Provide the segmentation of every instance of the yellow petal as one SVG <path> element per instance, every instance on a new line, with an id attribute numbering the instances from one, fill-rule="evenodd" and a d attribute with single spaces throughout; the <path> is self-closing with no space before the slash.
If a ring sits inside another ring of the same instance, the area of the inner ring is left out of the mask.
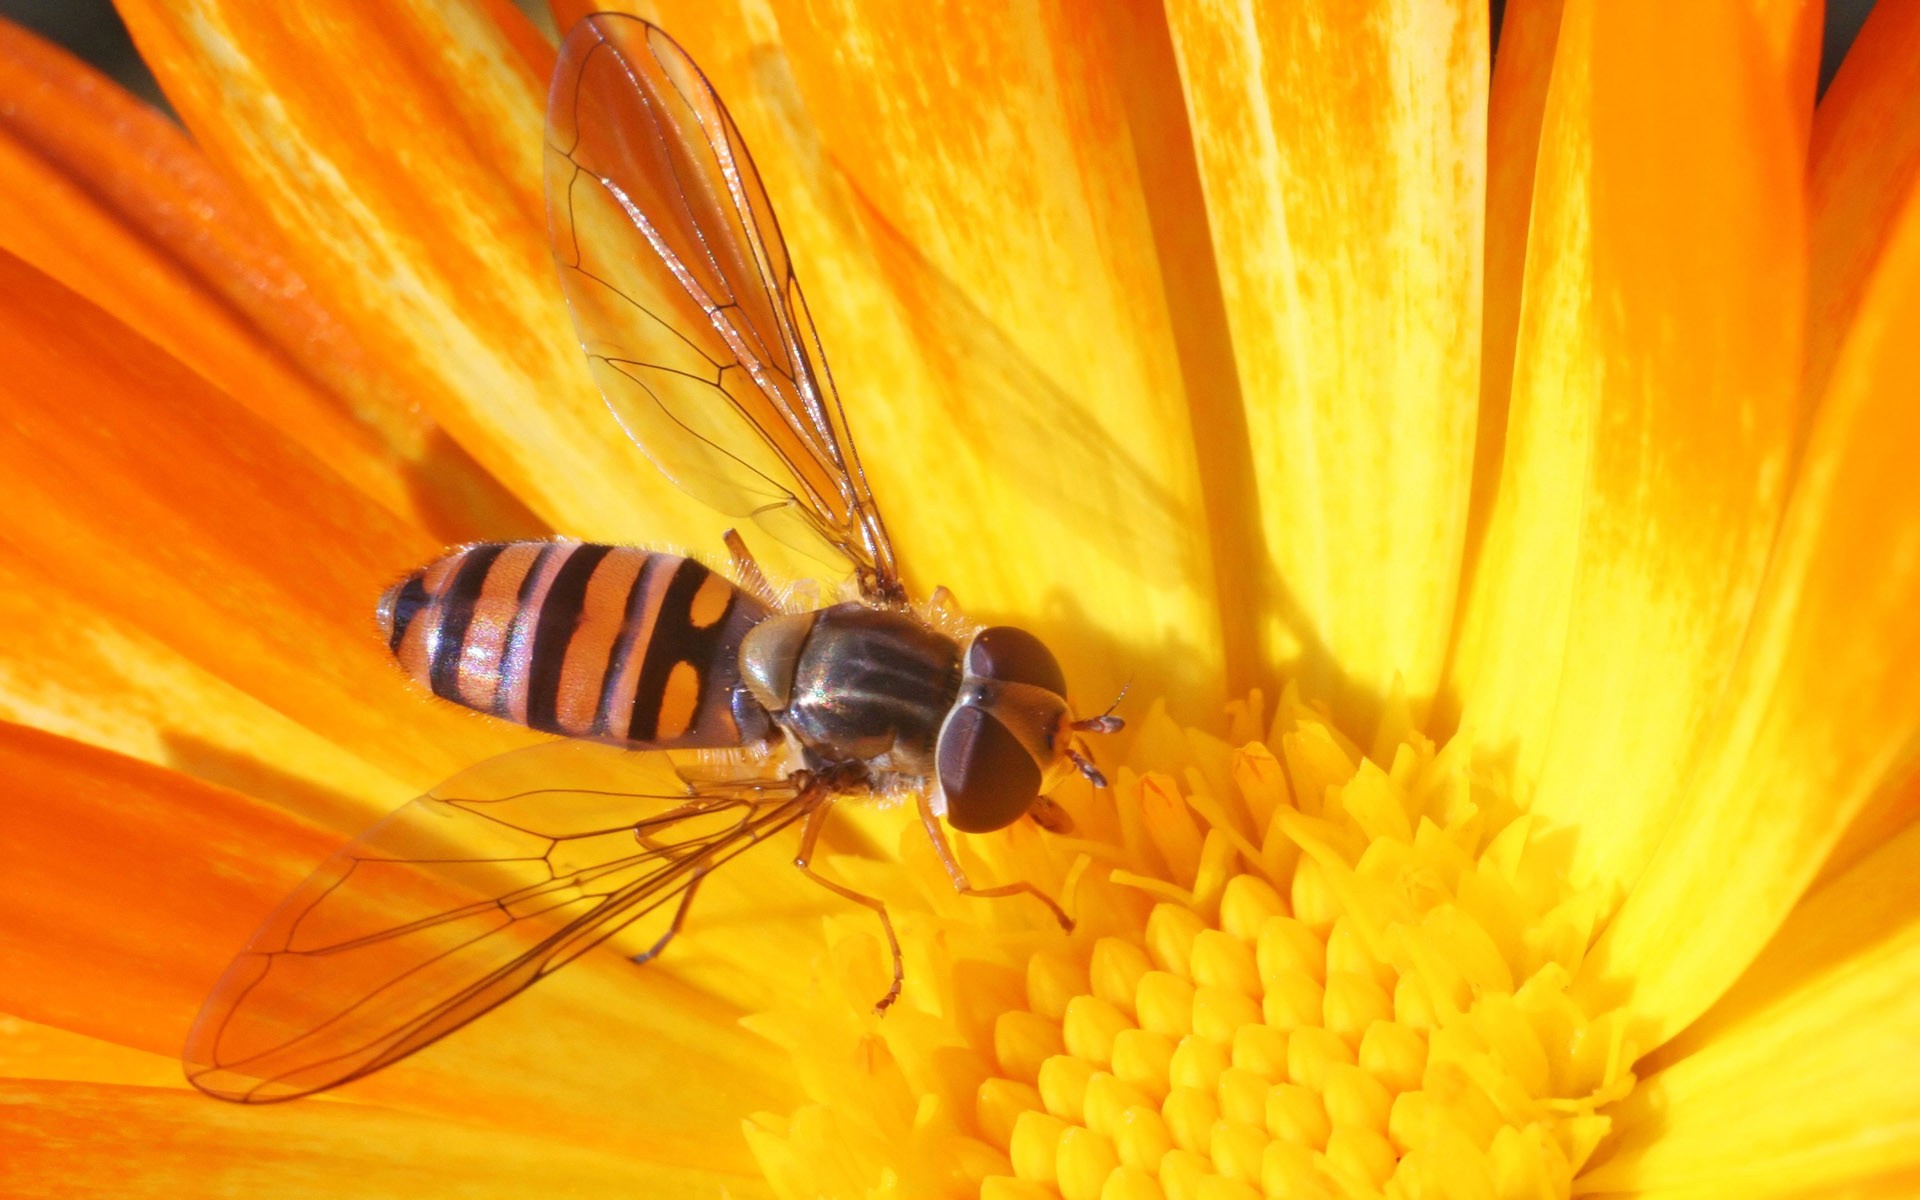
<path id="1" fill-rule="evenodd" d="M 1511 762 L 1536 812 L 1580 831 L 1572 866 L 1577 878 L 1622 886 L 1634 878 L 1671 811 L 1674 784 L 1728 676 L 1780 507 L 1799 359 L 1800 229 L 1798 144 L 1774 74 L 1745 14 L 1722 6 L 1687 6 L 1683 20 L 1650 3 L 1568 4 L 1544 128 L 1505 466 L 1451 679 L 1478 739 Z"/>
<path id="2" fill-rule="evenodd" d="M 1617 1114 L 1618 1136 L 1605 1159 L 1581 1180 L 1581 1190 L 1653 1196 L 1798 1196 L 1812 1194 L 1904 1195 L 1920 1170 L 1920 1077 L 1910 1067 L 1920 1056 L 1920 830 L 1912 828 L 1803 904 L 1729 994 L 1655 1060 L 1659 1070 L 1641 1084 Z"/>
<path id="3" fill-rule="evenodd" d="M 919 590 L 946 582 L 973 613 L 1034 622 L 1060 647 L 1081 704 L 1100 702 L 1131 675 L 1200 712 L 1220 701 L 1223 666 L 1215 564 L 1242 561 L 1191 532 L 1208 528 L 1230 546 L 1245 532 L 1196 455 L 1186 356 L 1167 297 L 1170 272 L 1190 282 L 1207 264 L 1172 256 L 1159 239 L 1197 214 L 1197 193 L 1162 165 L 1180 149 L 1140 130 L 1179 98 L 1169 57 L 1126 71 L 1127 55 L 1147 55 L 1127 32 L 1053 18 L 979 21 L 977 14 L 850 3 L 773 7 L 779 25 L 745 5 L 752 47 L 720 52 L 719 67 L 773 192 L 866 464 Z M 703 56 L 710 5 L 666 6 L 661 19 Z"/>
<path id="4" fill-rule="evenodd" d="M 1920 75 L 1920 8 L 1910 4 L 1875 5 L 1816 111 L 1807 174 L 1810 232 L 1809 254 L 1808 357 L 1804 402 L 1811 408 L 1823 394 L 1836 356 L 1897 215 L 1920 170 Z"/>
<path id="5" fill-rule="evenodd" d="M 1920 430 L 1913 403 L 1920 381 L 1912 347 L 1920 337 L 1920 193 L 1910 198 L 1839 359 L 1826 400 L 1802 458 L 1798 481 L 1724 707 L 1707 732 L 1696 775 L 1681 794 L 1676 820 L 1636 889 L 1596 948 L 1581 983 L 1589 995 L 1630 991 L 1632 1007 L 1647 1020 L 1653 1045 L 1697 1016 L 1740 974 L 1816 875 L 1827 852 L 1909 748 L 1920 723 L 1920 622 L 1920 481 L 1911 458 Z"/>
<path id="6" fill-rule="evenodd" d="M 1488 35 L 1484 5 L 1433 0 L 1383 0 L 1363 6 L 1175 4 L 1169 16 L 1180 57 L 1239 376 L 1263 539 L 1255 554 L 1263 652 L 1322 690 L 1332 690 L 1348 715 L 1369 724 L 1398 674 L 1421 709 L 1437 685 L 1450 636 L 1472 471 L 1480 328 Z"/>
<path id="7" fill-rule="evenodd" d="M 369 351 L 370 366 L 432 414 L 467 451 L 544 519 L 573 535 L 621 540 L 704 541 L 720 522 L 664 480 L 613 424 L 592 384 L 559 292 L 546 242 L 540 184 L 545 85 L 552 54 L 517 16 L 461 3 L 337 4 L 325 10 L 207 0 L 172 6 L 138 0 L 121 10 L 142 51 L 203 149 L 248 191 L 284 236 L 300 274 Z"/>

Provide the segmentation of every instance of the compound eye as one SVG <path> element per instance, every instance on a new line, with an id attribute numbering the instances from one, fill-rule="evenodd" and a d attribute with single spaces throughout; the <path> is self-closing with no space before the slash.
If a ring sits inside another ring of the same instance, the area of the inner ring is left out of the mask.
<path id="1" fill-rule="evenodd" d="M 947 823 L 957 830 L 978 833 L 1004 828 L 1025 813 L 1041 789 L 1042 777 L 1040 766 L 1007 728 L 989 713 L 975 706 L 964 706 L 953 712 L 942 731 L 937 752 L 937 775 L 947 801 Z"/>
<path id="2" fill-rule="evenodd" d="M 975 638 L 969 648 L 966 667 L 969 674 L 1006 682 L 1017 682 L 1041 687 L 1063 697 L 1066 691 L 1064 673 L 1051 651 L 1034 635 L 1018 627 L 1000 626 L 983 629 Z"/>

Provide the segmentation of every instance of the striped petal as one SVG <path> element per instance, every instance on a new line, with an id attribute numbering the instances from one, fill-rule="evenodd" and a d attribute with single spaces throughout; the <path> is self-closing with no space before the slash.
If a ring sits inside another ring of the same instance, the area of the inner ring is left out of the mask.
<path id="1" fill-rule="evenodd" d="M 210 0 L 174 5 L 134 0 L 121 9 L 143 53 L 202 148 L 246 190 L 280 232 L 317 299 L 346 325 L 385 378 L 440 422 L 459 444 L 543 519 L 575 535 L 615 540 L 694 541 L 719 522 L 663 480 L 610 421 L 587 373 L 549 263 L 540 198 L 541 117 L 551 53 L 514 13 L 455 0 L 331 5 L 325 10 Z"/>
<path id="2" fill-rule="evenodd" d="M 423 788 L 463 764 L 519 740 L 407 695 L 364 613 L 394 575 L 433 555 L 433 539 L 348 485 L 331 467 L 87 302 L 13 259 L 0 259 L 0 351 L 9 365 L 0 383 L 0 476 L 8 480 L 8 503 L 0 514 L 0 545 L 38 577 L 55 579 L 115 627 L 142 634 L 384 772 Z M 181 712 L 176 729 L 194 737 L 192 712 Z"/>
<path id="3" fill-rule="evenodd" d="M 1823 394 L 1842 340 L 1860 304 L 1868 280 L 1891 235 L 1893 225 L 1920 172 L 1920 7 L 1909 4 L 1878 4 L 1870 14 L 1816 112 L 1809 155 L 1808 184 L 1810 235 L 1808 351 L 1804 401 L 1811 408 Z"/>
<path id="4" fill-rule="evenodd" d="M 1238 370 L 1262 536 L 1255 553 L 1263 653 L 1319 690 L 1333 690 L 1347 714 L 1368 723 L 1398 675 L 1423 709 L 1438 682 L 1450 634 L 1472 472 L 1479 361 L 1488 35 L 1484 5 L 1423 0 L 1382 0 L 1365 5 L 1179 3 L 1170 7 Z"/>
<path id="5" fill-rule="evenodd" d="M 1681 794 L 1677 818 L 1645 875 L 1594 951 L 1583 986 L 1593 995 L 1631 990 L 1633 1008 L 1647 1019 L 1655 1042 L 1683 1027 L 1719 996 L 1784 920 L 1852 819 L 1908 753 L 1920 724 L 1920 623 L 1920 477 L 1913 471 L 1912 448 L 1920 438 L 1913 397 L 1920 393 L 1920 369 L 1911 350 L 1920 338 L 1920 197 L 1910 197 L 1864 298 L 1802 458 L 1799 477 L 1724 707 L 1707 731 L 1698 773 Z"/>
<path id="6" fill-rule="evenodd" d="M 1745 14 L 1722 6 L 1690 6 L 1683 21 L 1653 3 L 1569 3 L 1545 119 L 1502 483 L 1469 600 L 1450 684 L 1467 708 L 1462 722 L 1512 765 L 1536 812 L 1580 831 L 1572 868 L 1576 877 L 1622 888 L 1636 876 L 1671 811 L 1675 782 L 1727 680 L 1773 531 L 1793 428 L 1791 386 L 1799 367 L 1799 149 L 1774 71 Z"/>
<path id="7" fill-rule="evenodd" d="M 1920 1053 L 1920 829 L 1911 828 L 1803 903 L 1721 1003 L 1654 1059 L 1654 1072 L 1616 1115 L 1618 1137 L 1581 1185 L 1589 1193 L 1628 1191 L 1650 1197 L 1797 1196 L 1812 1194 L 1904 1195 L 1920 1171 L 1920 1077 L 1908 1068 Z"/>
<path id="8" fill-rule="evenodd" d="M 757 87 L 743 107 L 785 138 L 754 145 L 794 244 L 838 383 L 917 590 L 948 583 L 975 616 L 1019 615 L 1060 647 L 1083 705 L 1110 694 L 1129 676 L 1199 712 L 1219 702 L 1224 673 L 1214 564 L 1232 560 L 1189 531 L 1211 527 L 1230 545 L 1245 531 L 1197 458 L 1185 355 L 1167 305 L 1170 273 L 1190 282 L 1205 276 L 1205 260 L 1171 259 L 1161 233 L 1185 231 L 1198 206 L 1163 162 L 1181 148 L 1157 138 L 1178 96 L 1169 60 L 1080 10 L 1013 21 L 856 3 L 772 6 L 779 22 L 748 21 L 749 47 L 728 52 Z M 712 6 L 692 6 L 662 18 L 687 32 L 697 57 Z"/>

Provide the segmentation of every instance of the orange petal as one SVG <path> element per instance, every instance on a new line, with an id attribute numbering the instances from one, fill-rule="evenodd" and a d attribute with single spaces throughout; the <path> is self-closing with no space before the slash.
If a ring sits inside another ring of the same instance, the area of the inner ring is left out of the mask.
<path id="1" fill-rule="evenodd" d="M 8 503 L 0 514 L 0 543 L 125 628 L 139 631 L 382 770 L 423 788 L 465 763 L 518 740 L 407 692 L 372 628 L 371 607 L 388 582 L 438 549 L 427 535 L 358 492 L 326 464 L 79 297 L 13 259 L 0 258 L 0 355 L 9 365 L 0 382 L 0 476 L 8 479 Z"/>
<path id="2" fill-rule="evenodd" d="M 1501 472 L 1540 136 L 1564 0 L 1513 0 L 1504 9 L 1488 104 L 1487 160 L 1487 203 L 1482 358 L 1472 511 L 1469 522 L 1466 572 L 1471 576 Z"/>
<path id="3" fill-rule="evenodd" d="M 287 266 L 271 235 L 213 172 L 178 127 L 80 62 L 12 25 L 0 26 L 0 89 L 14 100 L 0 116 L 0 237 L 8 249 L 94 301 L 328 460 L 352 484 L 397 512 L 428 521 L 442 539 L 461 541 L 514 520 L 527 529 L 529 518 L 465 458 L 443 453 L 424 465 L 431 428 L 408 399 L 379 389 L 360 349 Z"/>
<path id="4" fill-rule="evenodd" d="M 33 730 L 0 725 L 0 768 L 19 807 L 0 865 L 0 943 L 10 967 L 0 985 L 0 1012 L 171 1059 L 213 981 L 274 903 L 336 846 L 339 840 L 246 797 Z M 713 880 L 671 956 L 641 969 L 612 952 L 588 956 L 443 1043 L 341 1093 L 356 1100 L 461 1117 L 462 1121 L 579 1145 L 616 1145 L 633 1155 L 690 1167 L 745 1156 L 736 1128 L 740 1111 L 788 1104 L 785 1060 L 737 1025 L 742 1000 L 765 1005 L 782 991 L 805 988 L 822 912 L 843 913 L 849 907 L 766 854 Z M 73 1065 L 74 1074 L 97 1073 L 96 1053 Z M 203 1099 L 208 1117 L 225 1109 Z M 43 1055 L 40 1072 L 60 1065 Z"/>
<path id="5" fill-rule="evenodd" d="M 1590 994 L 1630 989 L 1633 1009 L 1647 1019 L 1655 1040 L 1672 1035 L 1719 997 L 1786 917 L 1856 813 L 1903 760 L 1920 725 L 1920 622 L 1920 477 L 1913 469 L 1912 448 L 1920 439 L 1913 397 L 1920 394 L 1920 367 L 1911 351 L 1920 336 L 1920 193 L 1910 197 L 1849 336 L 1801 463 L 1799 478 L 1724 707 L 1707 732 L 1697 773 L 1683 793 L 1676 820 L 1631 897 L 1590 956 L 1584 985 Z"/>
<path id="6" fill-rule="evenodd" d="M 1311 3 L 1259 6 L 1238 17 L 1219 6 L 1177 3 L 1169 13 L 1182 65 L 1240 381 L 1264 538 L 1265 653 L 1335 695 L 1354 720 L 1369 721 L 1398 674 L 1422 708 L 1437 684 L 1452 624 L 1470 486 L 1478 393 L 1488 37 L 1484 4 L 1382 0 L 1362 6 Z"/>
<path id="7" fill-rule="evenodd" d="M 1920 1078 L 1910 1067 L 1920 1053 L 1920 829 L 1911 829 L 1803 903 L 1730 993 L 1654 1060 L 1655 1071 L 1614 1115 L 1618 1132 L 1604 1159 L 1581 1180 L 1585 1190 L 1659 1196 L 1907 1195 L 1920 1171 Z"/>
<path id="8" fill-rule="evenodd" d="M 149 1052 L 175 1055 L 203 996 L 264 915 L 270 898 L 289 890 L 337 840 L 244 797 L 180 775 L 24 727 L 0 724 L 0 769 L 13 797 L 0 889 L 0 932 L 9 969 L 0 990 L 0 1009 L 29 1019 Z"/>
<path id="9" fill-rule="evenodd" d="M 1811 408 L 1822 396 L 1841 343 L 1854 318 L 1869 277 L 1890 236 L 1893 223 L 1920 170 L 1920 6 L 1909 4 L 1875 5 L 1820 104 L 1814 119 L 1808 169 L 1810 263 L 1805 404 Z"/>
<path id="10" fill-rule="evenodd" d="M 1545 123 L 1503 477 L 1451 677 L 1478 741 L 1512 764 L 1536 812 L 1580 831 L 1572 869 L 1579 878 L 1620 886 L 1633 880 L 1670 815 L 1675 783 L 1727 679 L 1771 540 L 1792 432 L 1792 387 L 1799 368 L 1800 225 L 1798 143 L 1774 73 L 1747 16 L 1734 8 L 1583 1 L 1567 5 Z"/>
<path id="11" fill-rule="evenodd" d="M 1816 885 L 1821 886 L 1847 871 L 1868 855 L 1920 821 L 1920 761 L 1911 761 L 1896 767 L 1861 809 L 1827 858 Z"/>
<path id="12" fill-rule="evenodd" d="M 1166 291 L 1206 274 L 1206 260 L 1171 256 L 1162 231 L 1189 231 L 1199 198 L 1191 170 L 1164 166 L 1182 150 L 1143 130 L 1179 100 L 1166 43 L 1080 9 L 1024 23 L 846 2 L 806 7 L 777 5 L 778 30 L 763 16 L 716 24 L 711 5 L 666 5 L 661 19 L 722 82 L 774 193 L 870 474 L 919 588 L 948 583 L 970 610 L 1033 622 L 1061 649 L 1081 703 L 1098 705 L 1136 671 L 1147 690 L 1172 690 L 1190 712 L 1218 703 L 1224 671 L 1215 563 L 1244 561 L 1244 554 L 1218 555 L 1200 528 L 1236 545 L 1247 528 L 1197 460 L 1185 349 Z"/>
<path id="13" fill-rule="evenodd" d="M 166 1088 L 178 1087 L 182 1078 L 180 1061 L 176 1055 L 143 1051 L 7 1014 L 4 1018 L 5 1037 L 0 1037 L 0 1080 L 59 1080 Z"/>
<path id="14" fill-rule="evenodd" d="M 519 16 L 503 5 L 354 3 L 315 9 L 210 0 L 175 5 L 136 0 L 121 9 L 138 44 L 203 149 L 236 179 L 284 236 L 290 257 L 321 303 L 348 326 L 385 382 L 422 406 L 497 479 L 556 527 L 586 537 L 689 541 L 718 522 L 662 479 L 615 427 L 591 383 L 553 274 L 540 198 L 541 125 L 551 53 Z"/>
<path id="15" fill-rule="evenodd" d="M 239 1194 L 332 1200 L 343 1195 L 413 1199 L 424 1194 L 481 1198 L 562 1195 L 642 1195 L 667 1199 L 770 1195 L 750 1157 L 728 1158 L 714 1145 L 710 1164 L 675 1163 L 659 1144 L 562 1145 L 540 1136 L 473 1126 L 459 1110 L 427 1117 L 339 1103 L 291 1104 L 244 1110 L 191 1092 L 80 1083 L 10 1082 L 0 1085 L 0 1152 L 7 1156 L 0 1172 L 14 1195 L 109 1195 L 127 1197 Z"/>
<path id="16" fill-rule="evenodd" d="M 1750 8 L 1763 46 L 1773 61 L 1774 73 L 1803 145 L 1813 116 L 1825 29 L 1825 0 L 1751 0 Z"/>
<path id="17" fill-rule="evenodd" d="M 283 809 L 342 832 L 359 827 L 409 794 L 409 785 L 293 719 L 141 627 L 114 592 L 95 596 L 76 590 L 37 556 L 0 555 L 0 625 L 10 632 L 0 656 L 0 719 L 28 725 L 174 769 L 264 799 Z"/>

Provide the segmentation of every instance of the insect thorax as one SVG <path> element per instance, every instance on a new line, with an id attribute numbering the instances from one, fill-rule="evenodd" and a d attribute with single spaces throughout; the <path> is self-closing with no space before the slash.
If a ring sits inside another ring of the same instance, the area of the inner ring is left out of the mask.
<path id="1" fill-rule="evenodd" d="M 960 679 L 959 647 L 952 639 L 929 628 L 913 615 L 849 603 L 810 613 L 776 616 L 755 626 L 741 647 L 741 673 L 755 697 L 811 755 L 826 763 L 862 761 L 881 774 L 924 776 L 931 770 L 935 739 L 957 696 Z"/>

